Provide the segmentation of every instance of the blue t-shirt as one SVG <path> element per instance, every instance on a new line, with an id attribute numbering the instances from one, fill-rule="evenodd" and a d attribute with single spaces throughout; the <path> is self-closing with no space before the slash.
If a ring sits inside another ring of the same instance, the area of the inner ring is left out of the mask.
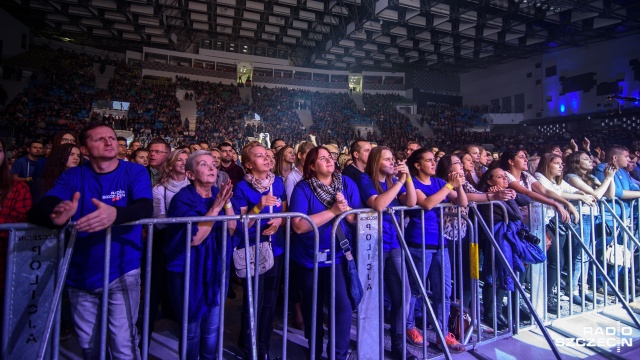
<path id="1" fill-rule="evenodd" d="M 269 189 L 262 193 L 256 190 L 247 182 L 243 179 L 242 181 L 238 182 L 234 188 L 233 195 L 231 199 L 235 214 L 240 214 L 241 207 L 247 207 L 247 214 L 254 214 L 252 210 L 256 204 L 260 202 L 262 196 L 269 194 Z M 278 204 L 273 206 L 273 213 L 281 213 L 283 209 L 282 203 L 286 203 L 286 194 L 283 181 L 279 176 L 275 176 L 272 186 L 273 191 L 272 195 L 279 199 Z M 283 253 L 284 223 L 285 219 L 272 238 L 272 247 L 274 256 L 278 256 Z M 249 228 L 249 239 L 250 245 L 254 245 L 255 241 L 257 222 L 254 222 L 253 226 Z M 271 219 L 264 219 L 260 221 L 260 231 L 261 233 L 270 226 L 268 223 Z M 243 239 L 244 231 L 239 225 L 237 233 L 239 239 Z M 260 235 L 260 242 L 264 242 L 269 240 L 269 236 Z M 270 210 L 268 206 L 261 210 L 261 214 L 269 214 Z M 244 248 L 244 240 L 240 240 L 237 247 L 239 249 Z"/>
<path id="2" fill-rule="evenodd" d="M 439 222 L 439 217 L 440 209 L 434 208 L 424 212 L 425 246 L 439 246 L 439 233 L 440 229 Z M 422 218 L 420 210 L 413 210 L 408 212 L 409 219 L 409 223 L 405 231 L 405 237 L 407 241 L 415 244 L 422 245 Z M 434 177 L 430 178 L 431 184 L 425 184 L 421 182 L 415 177 L 413 177 L 416 191 L 420 190 L 428 197 L 433 195 L 445 186 L 447 182 L 442 179 Z M 441 202 L 448 202 L 447 197 Z"/>
<path id="3" fill-rule="evenodd" d="M 397 239 L 397 234 L 395 226 L 392 221 L 390 213 L 383 212 L 383 236 L 384 240 L 383 245 L 385 252 L 399 247 L 399 243 Z M 362 203 L 366 208 L 368 199 L 375 195 L 379 195 L 376 189 L 373 181 L 369 175 L 364 172 L 358 179 L 358 186 Z M 398 199 L 395 197 L 387 207 L 402 206 Z M 383 192 L 388 190 L 385 182 L 379 182 Z M 403 184 L 398 196 L 407 192 Z M 400 222 L 398 214 L 394 215 L 401 227 L 402 225 Z M 398 181 L 394 178 L 393 180 L 394 184 Z"/>
<path id="4" fill-rule="evenodd" d="M 309 215 L 313 215 L 329 209 L 317 198 L 308 181 L 302 180 L 295 186 L 291 196 L 291 201 L 289 209 L 290 212 L 299 212 Z M 308 268 L 313 267 L 314 261 L 314 247 L 315 239 L 313 230 L 302 234 L 293 233 L 293 238 L 291 244 L 291 259 L 297 263 Z M 349 206 L 353 208 L 361 208 L 361 203 L 359 193 L 357 188 L 355 182 L 346 176 L 342 176 L 343 189 L 342 193 L 347 201 Z M 319 227 L 319 251 L 322 252 L 330 248 L 331 232 L 334 220 L 332 220 Z M 352 228 L 346 220 L 341 221 L 342 229 L 346 239 L 353 241 L 355 237 Z M 336 238 L 336 262 L 339 263 L 343 257 L 343 253 L 338 241 Z M 330 263 L 321 262 L 318 267 L 323 267 L 330 266 Z M 327 252 L 327 260 L 331 260 L 331 254 Z"/>
<path id="5" fill-rule="evenodd" d="M 63 200 L 71 200 L 75 192 L 80 192 L 81 196 L 76 214 L 70 219 L 75 222 L 82 217 L 91 213 L 98 209 L 91 201 L 92 197 L 111 206 L 125 207 L 140 199 L 152 199 L 151 184 L 147 171 L 143 166 L 132 162 L 120 161 L 116 169 L 108 173 L 99 174 L 94 172 L 89 162 L 69 169 L 62 174 L 53 187 L 45 196 L 53 196 Z M 72 287 L 89 291 L 103 287 L 103 267 L 105 255 L 105 230 L 92 233 L 78 232 L 75 246 L 66 282 Z M 142 247 L 141 239 L 142 233 L 142 226 L 116 226 L 112 228 L 112 241 L 109 283 L 125 274 L 140 267 L 141 263 Z"/>

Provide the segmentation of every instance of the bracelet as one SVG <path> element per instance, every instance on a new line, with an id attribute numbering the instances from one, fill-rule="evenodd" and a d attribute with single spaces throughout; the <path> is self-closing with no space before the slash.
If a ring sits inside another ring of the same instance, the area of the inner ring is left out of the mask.
<path id="1" fill-rule="evenodd" d="M 260 209 L 259 211 L 257 204 L 252 210 L 252 212 L 256 213 L 254 214 L 258 214 L 262 211 Z"/>
<path id="2" fill-rule="evenodd" d="M 453 190 L 454 189 L 453 185 L 449 184 L 451 183 L 446 183 L 445 188 L 446 186 L 449 190 Z"/>
<path id="3" fill-rule="evenodd" d="M 491 201 L 489 197 L 489 193 L 487 193 L 489 192 L 485 193 L 487 201 Z"/>
<path id="4" fill-rule="evenodd" d="M 413 181 L 411 176 L 407 176 L 407 179 L 406 177 L 405 183 L 412 183 Z"/>
<path id="5" fill-rule="evenodd" d="M 232 204 L 229 202 L 224 205 L 224 209 L 228 209 L 232 208 Z"/>

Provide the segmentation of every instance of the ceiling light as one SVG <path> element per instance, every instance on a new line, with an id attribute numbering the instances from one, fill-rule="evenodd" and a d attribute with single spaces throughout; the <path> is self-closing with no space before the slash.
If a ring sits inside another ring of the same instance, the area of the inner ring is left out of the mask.
<path id="1" fill-rule="evenodd" d="M 539 8 L 540 6 L 541 8 L 542 3 L 541 2 L 537 2 L 536 1 L 535 6 Z"/>
<path id="2" fill-rule="evenodd" d="M 556 13 L 559 13 L 560 12 L 560 8 L 554 8 L 554 10 L 552 10 Z"/>

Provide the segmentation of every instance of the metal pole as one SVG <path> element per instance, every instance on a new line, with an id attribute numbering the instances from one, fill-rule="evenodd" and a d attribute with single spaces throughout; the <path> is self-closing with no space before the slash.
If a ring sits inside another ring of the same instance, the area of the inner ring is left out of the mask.
<path id="1" fill-rule="evenodd" d="M 103 276 L 102 298 L 101 307 L 100 346 L 100 360 L 106 360 L 107 344 L 108 337 L 107 334 L 108 305 L 109 291 L 110 263 L 111 255 L 111 226 L 105 230 L 105 254 Z"/>

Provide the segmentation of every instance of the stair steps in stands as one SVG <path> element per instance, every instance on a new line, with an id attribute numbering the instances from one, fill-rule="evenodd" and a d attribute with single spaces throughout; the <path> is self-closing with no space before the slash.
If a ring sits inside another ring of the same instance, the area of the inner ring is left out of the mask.
<path id="1" fill-rule="evenodd" d="M 185 119 L 189 119 L 189 132 L 195 131 L 196 127 L 197 109 L 197 104 L 195 100 L 190 101 L 188 100 L 183 100 L 178 98 L 180 106 L 180 116 L 183 123 L 184 123 Z"/>
<path id="2" fill-rule="evenodd" d="M 420 121 L 421 115 L 419 114 L 408 114 L 406 115 L 410 120 L 412 125 L 421 131 L 422 135 L 427 138 L 433 136 L 433 132 L 429 125 L 428 125 L 426 121 L 425 120 L 424 126 L 421 126 Z"/>
<path id="3" fill-rule="evenodd" d="M 310 110 L 295 110 L 299 117 L 302 123 L 307 130 L 313 125 L 313 120 L 312 115 Z"/>
<path id="4" fill-rule="evenodd" d="M 115 66 L 111 65 L 107 65 L 105 70 L 103 74 L 100 73 L 100 63 L 93 63 L 93 72 L 95 76 L 96 86 L 97 89 L 108 89 L 108 85 L 110 80 L 113 76 L 115 71 Z M 120 100 L 118 99 L 111 99 L 114 100 Z"/>
<path id="5" fill-rule="evenodd" d="M 351 96 L 354 101 L 356 105 L 358 110 L 363 110 L 365 107 L 363 100 L 363 97 L 362 92 L 351 92 Z"/>
<path id="6" fill-rule="evenodd" d="M 239 87 L 239 93 L 243 101 L 249 100 L 248 103 L 249 105 L 253 104 L 252 96 L 252 92 L 251 87 Z"/>

